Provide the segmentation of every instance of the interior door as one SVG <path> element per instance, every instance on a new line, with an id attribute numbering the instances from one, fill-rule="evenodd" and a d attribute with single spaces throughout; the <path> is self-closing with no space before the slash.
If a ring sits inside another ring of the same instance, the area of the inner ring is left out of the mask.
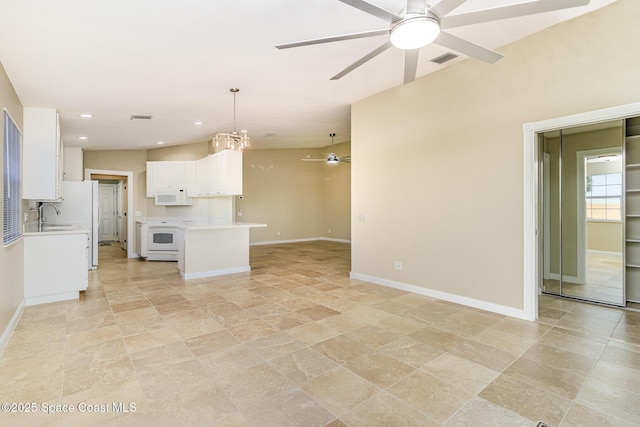
<path id="1" fill-rule="evenodd" d="M 124 181 L 120 181 L 116 186 L 116 231 L 118 239 L 117 239 L 121 244 L 123 243 L 124 235 L 123 231 L 125 223 L 124 210 L 123 196 L 124 192 Z"/>
<path id="2" fill-rule="evenodd" d="M 99 228 L 98 237 L 99 241 L 113 241 L 117 240 L 116 206 L 116 185 L 112 184 L 99 184 L 99 205 L 101 214 Z"/>
<path id="3" fill-rule="evenodd" d="M 542 222 L 543 234 L 542 279 L 544 292 L 590 301 L 623 306 L 625 302 L 623 273 L 624 275 L 624 196 L 623 189 L 624 175 L 622 151 L 623 129 L 620 120 L 588 126 L 582 126 L 546 132 L 542 136 L 541 142 L 542 184 Z"/>

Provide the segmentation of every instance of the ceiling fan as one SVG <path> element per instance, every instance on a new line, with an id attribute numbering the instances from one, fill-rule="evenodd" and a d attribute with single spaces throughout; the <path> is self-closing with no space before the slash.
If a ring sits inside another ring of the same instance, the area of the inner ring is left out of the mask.
<path id="1" fill-rule="evenodd" d="M 415 80 L 418 60 L 419 49 L 433 43 L 491 64 L 500 60 L 503 56 L 496 52 L 460 38 L 442 30 L 481 23 L 524 16 L 587 5 L 591 0 L 537 0 L 447 16 L 451 12 L 468 0 L 442 0 L 430 7 L 425 0 L 407 0 L 406 11 L 398 13 L 391 12 L 364 0 L 338 0 L 344 3 L 387 22 L 389 26 L 382 29 L 307 40 L 277 45 L 277 49 L 284 49 L 317 44 L 385 35 L 390 36 L 387 41 L 331 78 L 331 80 L 339 79 L 393 46 L 405 50 L 404 84 Z"/>
<path id="2" fill-rule="evenodd" d="M 334 150 L 334 140 L 333 140 L 336 135 L 335 133 L 330 133 L 332 149 L 331 153 L 327 157 L 326 159 L 318 158 L 311 158 L 309 157 L 301 159 L 303 161 L 324 161 L 329 164 L 335 164 L 341 162 L 347 163 L 351 163 L 351 156 L 343 156 L 339 157 L 335 155 Z"/>

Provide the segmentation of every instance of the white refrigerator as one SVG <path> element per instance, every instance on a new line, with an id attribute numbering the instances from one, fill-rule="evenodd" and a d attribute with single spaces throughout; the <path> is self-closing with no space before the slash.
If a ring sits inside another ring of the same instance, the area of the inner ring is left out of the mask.
<path id="1" fill-rule="evenodd" d="M 52 211 L 48 211 L 47 220 L 47 224 L 74 225 L 78 225 L 89 230 L 89 244 L 88 269 L 96 269 L 98 264 L 98 236 L 99 220 L 98 187 L 98 181 L 63 181 L 62 201 L 54 203 L 62 213 L 58 216 Z"/>

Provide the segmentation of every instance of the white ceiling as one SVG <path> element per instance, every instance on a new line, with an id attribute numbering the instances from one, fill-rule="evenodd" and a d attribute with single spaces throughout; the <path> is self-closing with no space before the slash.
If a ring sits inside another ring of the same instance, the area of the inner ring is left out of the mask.
<path id="1" fill-rule="evenodd" d="M 134 149 L 155 148 L 157 141 L 165 141 L 165 146 L 205 141 L 216 131 L 231 131 L 233 127 L 233 96 L 228 89 L 240 87 L 237 97 L 237 129 L 248 129 L 253 148 L 317 147 L 330 145 L 329 132 L 336 132 L 336 143 L 350 140 L 350 103 L 403 83 L 403 52 L 392 48 L 338 81 L 329 81 L 331 77 L 384 42 L 385 36 L 283 50 L 275 49 L 275 44 L 353 32 L 385 28 L 385 22 L 336 0 L 106 0 L 0 0 L 0 59 L 23 105 L 27 107 L 53 107 L 59 111 L 65 146 L 89 149 Z M 449 31 L 492 50 L 532 33 L 614 2 L 616 0 L 591 0 L 589 6 L 455 29 Z M 442 66 L 428 61 L 447 51 L 433 44 L 421 50 L 417 75 L 421 76 L 439 70 Z M 469 0 L 451 14 L 522 2 L 522 0 Z M 369 0 L 391 11 L 402 11 L 406 0 Z M 131 121 L 131 114 L 154 116 L 151 121 Z M 93 119 L 80 119 L 79 113 L 94 113 Z M 87 141 L 79 141 L 78 136 L 89 136 Z M 465 60 L 460 57 L 446 65 Z M 205 122 L 200 126 L 194 125 L 195 120 Z"/>

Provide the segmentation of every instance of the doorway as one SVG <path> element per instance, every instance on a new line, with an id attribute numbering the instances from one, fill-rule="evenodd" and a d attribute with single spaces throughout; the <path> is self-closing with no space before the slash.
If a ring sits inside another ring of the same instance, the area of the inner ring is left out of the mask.
<path id="1" fill-rule="evenodd" d="M 523 124 L 523 159 L 523 194 L 524 216 L 523 239 L 524 243 L 523 258 L 523 318 L 533 320 L 538 319 L 538 297 L 541 293 L 542 271 L 541 265 L 544 256 L 542 235 L 545 235 L 541 225 L 543 212 L 540 185 L 541 179 L 540 175 L 543 168 L 543 162 L 540 158 L 540 134 L 555 130 L 577 126 L 600 123 L 615 120 L 628 120 L 640 116 L 640 103 L 634 103 L 530 123 Z M 629 283 L 625 283 L 628 301 L 640 300 L 640 287 L 637 291 L 629 287 Z M 635 270 L 626 265 L 625 276 L 636 274 Z M 627 214 L 627 227 L 632 217 Z M 637 298 L 629 298 L 630 290 L 632 295 L 637 295 Z M 631 165 L 626 164 L 626 168 L 629 173 Z M 640 285 L 640 273 L 636 280 Z M 640 126 L 635 126 L 637 130 L 640 135 Z M 627 134 L 627 147 L 630 140 Z M 640 261 L 637 266 L 640 272 Z M 628 238 L 626 243 L 633 241 Z M 627 158 L 628 153 L 623 156 Z M 640 164 L 640 156 L 638 162 Z"/>
<path id="2" fill-rule="evenodd" d="M 123 204 L 122 200 L 124 196 L 123 191 L 126 187 L 125 180 L 99 179 L 99 199 L 100 219 L 98 237 L 100 242 L 116 242 L 124 249 L 126 249 L 126 230 L 122 229 L 123 221 Z"/>
<path id="3" fill-rule="evenodd" d="M 112 219 L 112 229 L 114 233 L 117 233 L 119 244 L 126 252 L 128 258 L 137 258 L 135 251 L 135 242 L 131 241 L 135 238 L 133 231 L 133 216 L 128 213 L 133 207 L 133 191 L 128 190 L 133 187 L 133 172 L 127 171 L 106 170 L 94 169 L 85 169 L 85 180 L 96 180 L 101 184 L 109 184 L 115 186 L 115 194 L 113 204 L 113 209 L 116 213 Z M 98 240 L 103 240 L 100 236 Z"/>

